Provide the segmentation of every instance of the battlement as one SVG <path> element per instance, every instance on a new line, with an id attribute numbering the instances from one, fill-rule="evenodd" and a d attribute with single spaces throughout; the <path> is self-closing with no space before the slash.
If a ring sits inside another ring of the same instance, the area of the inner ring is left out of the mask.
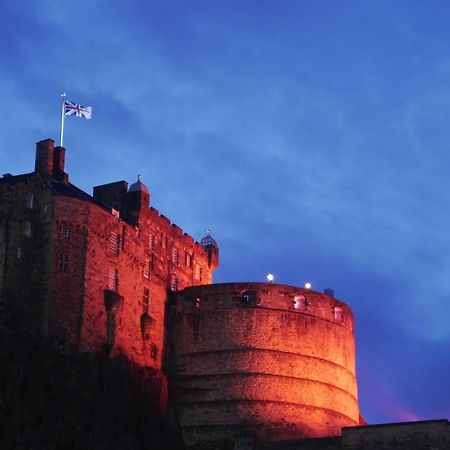
<path id="1" fill-rule="evenodd" d="M 204 314 L 214 309 L 229 308 L 253 308 L 278 310 L 296 314 L 301 314 L 329 321 L 353 330 L 353 315 L 351 309 L 344 303 L 327 294 L 308 289 L 288 285 L 259 282 L 243 282 L 239 283 L 232 283 L 216 284 L 212 286 L 201 286 L 189 287 L 179 292 L 176 307 L 178 312 L 187 313 Z"/>

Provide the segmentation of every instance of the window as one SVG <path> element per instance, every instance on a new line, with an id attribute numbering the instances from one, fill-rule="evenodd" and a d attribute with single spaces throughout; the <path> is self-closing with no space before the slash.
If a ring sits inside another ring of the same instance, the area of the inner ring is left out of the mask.
<path id="1" fill-rule="evenodd" d="M 115 345 L 116 325 L 116 318 L 114 314 L 108 314 L 107 316 L 106 327 L 107 325 L 106 335 L 107 343 L 111 346 Z"/>
<path id="2" fill-rule="evenodd" d="M 116 210 L 113 207 L 111 213 L 114 219 L 115 224 L 116 223 L 119 223 L 120 219 L 120 212 Z"/>
<path id="3" fill-rule="evenodd" d="M 340 307 L 335 307 L 333 308 L 334 312 L 334 317 L 335 321 L 339 322 L 343 322 L 344 320 L 344 313 L 342 308 Z"/>
<path id="4" fill-rule="evenodd" d="M 70 229 L 68 228 L 62 228 L 61 233 L 63 237 L 69 237 L 70 235 Z"/>
<path id="5" fill-rule="evenodd" d="M 178 290 L 178 279 L 175 275 L 171 275 L 170 280 L 170 288 L 173 292 L 174 291 Z"/>
<path id="6" fill-rule="evenodd" d="M 154 271 L 154 254 L 152 254 L 151 257 L 149 264 L 149 267 L 150 271 Z"/>
<path id="7" fill-rule="evenodd" d="M 26 200 L 25 204 L 27 208 L 32 209 L 33 209 L 33 203 L 34 197 L 33 193 L 29 192 L 27 192 L 26 195 Z"/>
<path id="8" fill-rule="evenodd" d="M 150 297 L 149 290 L 148 288 L 144 288 L 143 295 L 143 314 L 148 314 L 149 305 L 149 301 Z"/>
<path id="9" fill-rule="evenodd" d="M 65 253 L 60 253 L 59 257 L 58 266 L 59 272 L 68 273 L 69 271 L 69 254 Z"/>
<path id="10" fill-rule="evenodd" d="M 16 255 L 17 259 L 21 259 L 23 255 L 23 252 L 21 247 L 19 247 L 18 246 Z"/>
<path id="11" fill-rule="evenodd" d="M 154 247 L 154 242 L 153 235 L 151 234 L 149 234 L 148 239 L 148 245 L 149 251 L 152 251 Z"/>
<path id="12" fill-rule="evenodd" d="M 144 264 L 144 268 L 143 273 L 144 278 L 148 279 L 149 277 L 150 264 L 149 260 L 146 260 Z"/>
<path id="13" fill-rule="evenodd" d="M 179 251 L 174 246 L 172 249 L 172 263 L 179 265 Z"/>
<path id="14" fill-rule="evenodd" d="M 293 301 L 293 308 L 297 310 L 306 310 L 307 308 L 307 301 L 304 295 L 295 295 Z"/>
<path id="15" fill-rule="evenodd" d="M 118 270 L 116 269 L 110 268 L 108 272 L 108 289 L 117 293 L 119 280 L 118 277 Z"/>
<path id="16" fill-rule="evenodd" d="M 27 237 L 31 237 L 31 222 L 27 221 L 26 220 L 23 224 L 23 235 Z"/>
<path id="17" fill-rule="evenodd" d="M 151 358 L 155 360 L 158 358 L 158 347 L 154 344 L 152 344 L 151 347 Z"/>
<path id="18" fill-rule="evenodd" d="M 198 298 L 195 298 L 194 304 L 194 308 L 196 309 L 200 309 L 201 305 L 201 298 L 197 297 Z"/>
<path id="19" fill-rule="evenodd" d="M 119 254 L 119 237 L 116 233 L 112 232 L 110 233 L 109 246 L 109 252 L 116 256 Z"/>
<path id="20" fill-rule="evenodd" d="M 255 296 L 253 292 L 248 291 L 244 291 L 241 296 L 241 303 L 248 304 L 253 303 L 255 300 Z"/>
<path id="21" fill-rule="evenodd" d="M 192 267 L 193 259 L 193 255 L 186 251 L 185 254 L 185 265 L 188 267 Z"/>
<path id="22" fill-rule="evenodd" d="M 195 268 L 195 278 L 196 280 L 200 280 L 201 282 L 202 278 L 202 267 L 197 265 Z"/>

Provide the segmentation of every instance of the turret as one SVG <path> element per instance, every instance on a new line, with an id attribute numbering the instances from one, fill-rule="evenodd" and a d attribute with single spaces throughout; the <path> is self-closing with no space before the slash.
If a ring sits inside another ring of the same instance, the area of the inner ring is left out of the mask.
<path id="1" fill-rule="evenodd" d="M 214 238 L 211 237 L 211 232 L 209 229 L 206 236 L 202 239 L 200 243 L 205 249 L 208 253 L 208 262 L 210 269 L 214 270 L 218 268 L 219 262 L 219 248 L 217 243 Z"/>
<path id="2" fill-rule="evenodd" d="M 133 220 L 137 224 L 139 221 L 139 217 L 141 212 L 149 210 L 150 203 L 150 194 L 148 189 L 141 181 L 140 175 L 138 175 L 138 179 L 135 183 L 131 185 L 125 197 L 125 207 L 128 217 Z"/>

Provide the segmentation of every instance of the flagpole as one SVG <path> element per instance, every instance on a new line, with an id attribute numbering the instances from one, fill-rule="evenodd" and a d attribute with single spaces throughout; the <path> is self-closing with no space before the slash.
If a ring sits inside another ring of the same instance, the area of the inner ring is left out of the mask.
<path id="1" fill-rule="evenodd" d="M 63 141 L 64 127 L 65 107 L 65 102 L 66 94 L 64 91 L 61 95 L 62 102 L 61 105 L 61 119 L 60 138 L 60 146 L 63 147 Z"/>

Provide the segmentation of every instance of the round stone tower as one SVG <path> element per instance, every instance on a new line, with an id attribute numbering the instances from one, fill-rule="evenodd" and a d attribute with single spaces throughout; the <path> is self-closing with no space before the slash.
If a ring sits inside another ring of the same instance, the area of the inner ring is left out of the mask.
<path id="1" fill-rule="evenodd" d="M 329 295 L 297 287 L 268 283 L 228 283 L 189 287 L 178 293 L 171 317 L 171 352 L 169 360 L 169 376 L 172 396 L 186 446 L 206 448 L 230 448 L 230 442 L 248 439 L 261 441 L 295 439 L 339 435 L 342 426 L 359 425 L 359 412 L 355 371 L 355 349 L 352 312 L 348 306 Z"/>

